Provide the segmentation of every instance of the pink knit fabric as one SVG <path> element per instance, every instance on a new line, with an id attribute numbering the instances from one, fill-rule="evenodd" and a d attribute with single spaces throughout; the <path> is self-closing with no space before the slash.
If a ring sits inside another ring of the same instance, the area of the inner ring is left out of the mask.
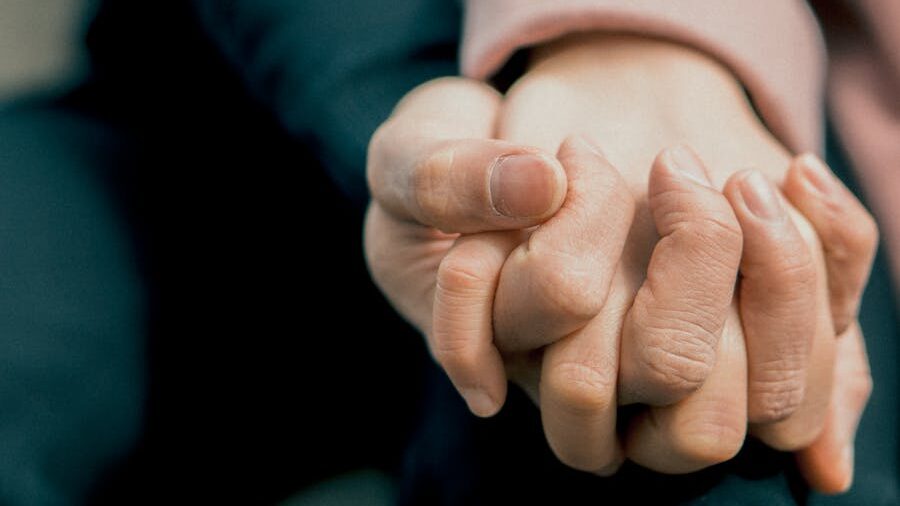
<path id="1" fill-rule="evenodd" d="M 826 62 L 825 48 L 817 20 L 805 1 L 793 0 L 628 0 L 467 0 L 464 39 L 462 49 L 462 70 L 467 76 L 484 79 L 497 72 L 515 51 L 576 31 L 604 31 L 644 34 L 688 44 L 709 53 L 727 65 L 742 80 L 760 114 L 772 132 L 794 151 L 821 150 Z M 900 283 L 900 198 L 893 193 L 900 193 L 900 2 L 877 0 L 847 1 L 863 21 L 868 40 L 860 42 L 860 34 L 841 33 L 831 58 L 830 100 L 837 123 L 891 251 L 895 278 Z"/>
<path id="2" fill-rule="evenodd" d="M 858 178 L 881 228 L 883 238 L 891 258 L 895 282 L 900 287 L 900 2 L 879 0 L 845 0 L 851 11 L 856 15 L 856 23 L 844 23 L 828 27 L 830 58 L 829 104 L 840 136 L 857 171 Z"/>

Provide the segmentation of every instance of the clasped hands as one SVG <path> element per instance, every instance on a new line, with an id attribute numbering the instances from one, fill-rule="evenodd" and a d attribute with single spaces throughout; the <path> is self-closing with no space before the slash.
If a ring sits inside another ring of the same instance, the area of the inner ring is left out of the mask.
<path id="1" fill-rule="evenodd" d="M 741 140 L 731 145 L 688 122 L 671 127 L 686 145 L 658 150 L 668 132 L 643 131 L 640 109 L 619 115 L 629 96 L 612 97 L 603 80 L 641 73 L 629 57 L 596 71 L 580 59 L 594 56 L 580 43 L 559 48 L 532 68 L 504 98 L 483 84 L 461 79 L 439 79 L 410 92 L 369 143 L 368 175 L 373 198 L 366 221 L 366 255 L 374 279 L 398 311 L 425 334 L 431 351 L 475 415 L 491 416 L 503 406 L 508 379 L 523 388 L 539 406 L 548 443 L 563 463 L 604 476 L 614 473 L 626 458 L 660 472 L 685 474 L 729 459 L 739 451 L 748 432 L 774 448 L 797 452 L 799 468 L 813 487 L 825 492 L 845 491 L 852 479 L 853 435 L 872 386 L 863 341 L 854 319 L 878 240 L 872 219 L 852 194 L 811 154 L 792 159 L 770 138 L 744 114 L 727 115 L 728 135 Z M 602 40 L 604 55 L 656 52 L 648 61 L 683 59 L 688 70 L 708 63 L 676 49 L 626 40 Z M 725 76 L 713 69 L 706 82 L 725 103 L 734 98 Z M 631 403 L 644 407 L 617 433 L 618 408 Z M 736 168 L 764 163 L 766 172 Z"/>

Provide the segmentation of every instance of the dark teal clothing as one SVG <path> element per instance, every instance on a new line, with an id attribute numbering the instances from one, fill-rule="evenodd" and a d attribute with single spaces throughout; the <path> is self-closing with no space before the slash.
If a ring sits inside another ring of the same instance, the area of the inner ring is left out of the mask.
<path id="1" fill-rule="evenodd" d="M 59 109 L 46 107 L 7 110 L 0 114 L 0 370 L 0 505 L 71 505 L 83 501 L 103 470 L 124 457 L 138 439 L 146 390 L 144 340 L 147 313 L 144 287 L 139 275 L 134 248 L 126 224 L 109 189 L 117 158 L 115 135 L 105 124 Z"/>
<path id="2" fill-rule="evenodd" d="M 291 134 L 310 141 L 326 163 L 326 168 L 344 191 L 360 204 L 367 200 L 364 172 L 365 149 L 372 132 L 385 120 L 401 97 L 414 87 L 432 78 L 458 74 L 456 57 L 461 21 L 460 7 L 456 2 L 444 0 L 396 0 L 389 2 L 355 0 L 305 1 L 282 0 L 193 0 L 204 27 L 256 97 L 272 111 Z"/>
<path id="3" fill-rule="evenodd" d="M 468 504 L 525 501 L 544 496 L 552 504 L 561 490 L 573 498 L 627 498 L 635 491 L 653 503 L 793 504 L 802 502 L 845 504 L 889 504 L 898 500 L 898 437 L 897 316 L 889 276 L 880 257 L 860 316 L 869 345 L 877 388 L 860 429 L 857 485 L 851 494 L 836 498 L 809 497 L 790 457 L 752 444 L 733 462 L 695 475 L 668 478 L 631 467 L 614 479 L 589 478 L 565 469 L 552 458 L 541 433 L 537 412 L 524 397 L 515 395 L 497 420 L 481 421 L 470 417 L 442 373 L 432 369 L 422 422 L 407 452 L 402 482 L 403 498 L 409 504 Z M 455 46 L 460 26 L 456 2 L 445 0 L 405 0 L 388 4 L 373 1 L 295 2 L 284 0 L 232 0 L 225 2 L 196 0 L 206 27 L 258 97 L 268 104 L 294 134 L 311 135 L 333 176 L 354 194 L 363 186 L 364 148 L 371 133 L 401 95 L 414 85 L 437 75 L 454 73 L 456 60 L 446 48 Z M 837 139 L 830 139 L 830 161 L 849 182 L 850 172 L 837 148 Z"/>

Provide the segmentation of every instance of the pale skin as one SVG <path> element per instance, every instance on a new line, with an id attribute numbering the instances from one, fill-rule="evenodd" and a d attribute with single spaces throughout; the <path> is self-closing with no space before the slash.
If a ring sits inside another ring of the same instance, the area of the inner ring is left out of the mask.
<path id="1" fill-rule="evenodd" d="M 373 198 L 366 224 L 366 253 L 374 278 L 398 310 L 425 334 L 432 352 L 476 415 L 490 416 L 502 407 L 509 378 L 525 389 L 540 406 L 547 439 L 559 459 L 575 468 L 608 476 L 627 458 L 664 473 L 690 472 L 729 459 L 740 449 L 747 431 L 775 448 L 798 451 L 798 464 L 813 487 L 828 493 L 847 489 L 852 478 L 852 439 L 872 382 L 855 316 L 878 238 L 870 215 L 818 160 L 808 155 L 793 160 L 757 119 L 733 76 L 711 59 L 675 45 L 632 38 L 580 36 L 536 50 L 533 66 L 503 98 L 484 84 L 455 78 L 435 81 L 409 93 L 370 144 L 369 175 Z M 617 406 L 634 402 L 648 406 L 618 440 L 615 429 Z"/>

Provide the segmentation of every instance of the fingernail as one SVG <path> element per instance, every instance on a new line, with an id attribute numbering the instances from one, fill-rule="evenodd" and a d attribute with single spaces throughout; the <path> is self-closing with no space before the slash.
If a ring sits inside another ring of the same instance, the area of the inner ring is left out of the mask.
<path id="1" fill-rule="evenodd" d="M 817 190 L 826 195 L 832 192 L 836 186 L 836 180 L 834 176 L 821 159 L 810 153 L 802 154 L 800 159 L 803 175 L 813 186 Z"/>
<path id="2" fill-rule="evenodd" d="M 704 186 L 711 187 L 711 183 L 705 171 L 702 163 L 695 153 L 689 148 L 683 145 L 679 145 L 669 149 L 669 156 L 674 167 L 687 177 L 695 182 Z"/>
<path id="3" fill-rule="evenodd" d="M 546 158 L 533 154 L 501 156 L 495 163 L 491 174 L 490 189 L 491 202 L 495 210 L 502 215 L 515 218 L 539 216 L 547 212 L 554 202 L 556 191 L 556 173 Z"/>
<path id="4" fill-rule="evenodd" d="M 782 216 L 784 212 L 778 197 L 775 192 L 771 183 L 758 171 L 752 171 L 740 181 L 740 186 L 741 194 L 747 206 L 752 213 L 758 217 L 764 219 L 774 219 Z"/>
<path id="5" fill-rule="evenodd" d="M 480 417 L 489 417 L 494 415 L 499 409 L 498 404 L 489 396 L 483 391 L 479 389 L 462 389 L 460 392 L 467 404 L 470 410 L 476 415 Z"/>

